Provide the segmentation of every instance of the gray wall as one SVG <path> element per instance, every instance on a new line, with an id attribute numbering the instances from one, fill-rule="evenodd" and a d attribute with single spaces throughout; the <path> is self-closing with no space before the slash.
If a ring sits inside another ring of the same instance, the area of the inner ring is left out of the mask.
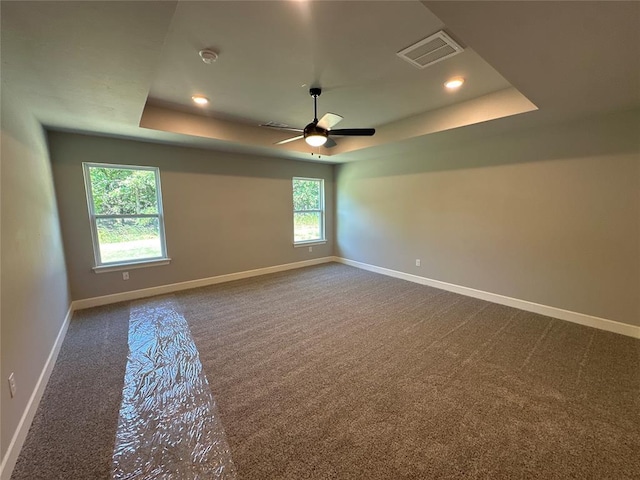
<path id="1" fill-rule="evenodd" d="M 1 320 L 1 379 L 0 384 L 1 422 L 0 451 L 3 458 L 38 380 L 70 305 L 67 279 L 49 160 L 44 131 L 15 93 L 4 82 L 2 88 L 0 156 L 1 198 L 0 310 Z M 17 392 L 15 399 L 10 397 L 7 379 L 11 372 L 15 373 Z"/>
<path id="2" fill-rule="evenodd" d="M 266 267 L 333 255 L 333 169 L 331 165 L 243 155 L 133 141 L 54 132 L 50 132 L 49 141 L 72 296 L 76 300 Z M 82 170 L 82 161 L 152 166 L 160 167 L 168 253 L 172 260 L 169 265 L 129 270 L 130 280 L 123 281 L 121 272 L 93 273 L 94 261 Z M 306 247 L 293 247 L 291 182 L 293 176 L 305 176 L 325 179 L 327 244 L 313 246 L 313 253 Z"/>
<path id="3" fill-rule="evenodd" d="M 384 158 L 342 165 L 336 171 L 336 254 L 349 259 L 494 293 L 640 326 L 640 111 L 609 115 L 456 144 L 456 132 L 449 132 L 450 141 L 426 141 L 421 149 L 406 152 L 402 157 Z M 419 257 L 422 267 L 414 266 Z"/>

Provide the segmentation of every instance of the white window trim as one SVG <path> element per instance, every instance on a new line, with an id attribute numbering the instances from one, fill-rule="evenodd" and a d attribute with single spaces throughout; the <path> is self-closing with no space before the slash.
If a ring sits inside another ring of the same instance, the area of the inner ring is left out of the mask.
<path id="1" fill-rule="evenodd" d="M 293 244 L 295 248 L 309 246 L 322 245 L 327 243 L 327 240 L 309 240 L 305 241 L 301 241 Z"/>
<path id="2" fill-rule="evenodd" d="M 316 244 L 322 244 L 327 243 L 325 227 L 325 197 L 324 178 L 298 177 L 292 177 L 292 189 L 293 187 L 293 182 L 297 180 L 320 182 L 320 203 L 321 207 L 320 209 L 300 210 L 293 209 L 293 219 L 295 219 L 295 215 L 297 213 L 320 213 L 321 233 L 321 237 L 314 239 L 298 241 L 295 241 L 295 220 L 293 224 L 293 246 L 310 246 Z"/>
<path id="3" fill-rule="evenodd" d="M 137 166 L 105 163 L 83 162 L 83 171 L 89 218 L 91 229 L 95 265 L 92 269 L 97 273 L 102 273 L 110 271 L 116 271 L 131 268 L 141 268 L 168 264 L 171 260 L 168 256 L 166 242 L 160 176 L 160 171 L 158 167 Z M 158 214 L 112 215 L 96 214 L 94 207 L 91 181 L 89 171 L 91 167 L 120 169 L 153 171 L 155 176 Z M 158 225 L 162 256 L 154 257 L 117 262 L 101 262 L 99 240 L 96 218 L 158 218 Z"/>

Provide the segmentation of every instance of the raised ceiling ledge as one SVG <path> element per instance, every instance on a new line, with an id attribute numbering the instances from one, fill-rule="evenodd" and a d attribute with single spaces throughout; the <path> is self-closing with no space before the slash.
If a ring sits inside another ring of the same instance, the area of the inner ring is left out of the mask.
<path id="1" fill-rule="evenodd" d="M 344 153 L 444 131 L 515 115 L 538 110 L 536 106 L 517 90 L 512 87 L 467 101 L 427 112 L 387 124 L 377 128 L 375 136 L 367 138 L 359 137 L 352 137 L 341 140 L 338 146 L 333 149 L 332 154 Z"/>
<path id="2" fill-rule="evenodd" d="M 275 145 L 276 142 L 295 135 L 295 132 L 281 131 L 199 115 L 146 103 L 139 124 L 140 128 L 206 138 L 224 141 L 236 144 L 270 147 L 275 150 L 301 152 L 305 153 L 318 152 L 317 148 L 312 148 L 302 141 L 281 145 Z M 323 147 L 320 152 L 324 155 L 330 154 Z"/>
<path id="3" fill-rule="evenodd" d="M 230 142 L 273 148 L 279 150 L 308 153 L 312 152 L 330 156 L 435 133 L 537 110 L 538 108 L 515 88 L 509 88 L 457 104 L 413 116 L 377 127 L 375 137 L 337 137 L 338 145 L 332 149 L 312 148 L 302 141 L 276 146 L 275 143 L 291 135 L 291 132 L 284 132 L 195 114 L 147 104 L 141 116 L 140 127 L 160 131 L 208 138 Z"/>

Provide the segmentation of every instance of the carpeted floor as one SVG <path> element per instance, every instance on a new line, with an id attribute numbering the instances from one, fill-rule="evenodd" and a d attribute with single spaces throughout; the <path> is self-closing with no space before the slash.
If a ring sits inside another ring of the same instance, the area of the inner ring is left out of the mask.
<path id="1" fill-rule="evenodd" d="M 239 479 L 439 479 L 458 478 L 625 479 L 640 478 L 640 341 L 340 265 L 328 264 L 183 292 L 171 296 L 188 323 L 218 409 Z M 126 362 L 129 304 L 77 312 L 12 479 L 109 478 Z"/>
<path id="2" fill-rule="evenodd" d="M 79 479 L 111 479 L 111 462 L 118 419 L 128 350 L 127 340 L 129 316 L 129 307 L 122 305 L 113 305 L 75 312 L 35 417 L 11 478 L 28 480 Z"/>

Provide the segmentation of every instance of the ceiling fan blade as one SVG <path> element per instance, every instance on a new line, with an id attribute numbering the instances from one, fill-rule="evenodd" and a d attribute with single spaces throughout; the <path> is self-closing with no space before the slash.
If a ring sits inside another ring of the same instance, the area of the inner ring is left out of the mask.
<path id="1" fill-rule="evenodd" d="M 298 140 L 303 139 L 304 137 L 303 135 L 299 135 L 299 136 L 294 137 L 283 140 L 275 143 L 275 145 L 281 145 Z"/>
<path id="2" fill-rule="evenodd" d="M 374 128 L 354 128 L 352 129 L 340 129 L 330 130 L 329 135 L 355 136 L 372 136 L 376 133 Z"/>
<path id="3" fill-rule="evenodd" d="M 332 148 L 336 146 L 337 144 L 333 139 L 329 138 L 327 138 L 327 140 L 323 146 L 325 148 Z"/>
<path id="4" fill-rule="evenodd" d="M 284 131 L 303 132 L 303 129 L 275 125 L 267 124 L 262 124 L 258 125 L 261 127 L 265 127 Z"/>
<path id="5" fill-rule="evenodd" d="M 342 116 L 328 112 L 319 120 L 317 126 L 326 130 L 330 129 L 341 121 L 343 118 Z"/>

